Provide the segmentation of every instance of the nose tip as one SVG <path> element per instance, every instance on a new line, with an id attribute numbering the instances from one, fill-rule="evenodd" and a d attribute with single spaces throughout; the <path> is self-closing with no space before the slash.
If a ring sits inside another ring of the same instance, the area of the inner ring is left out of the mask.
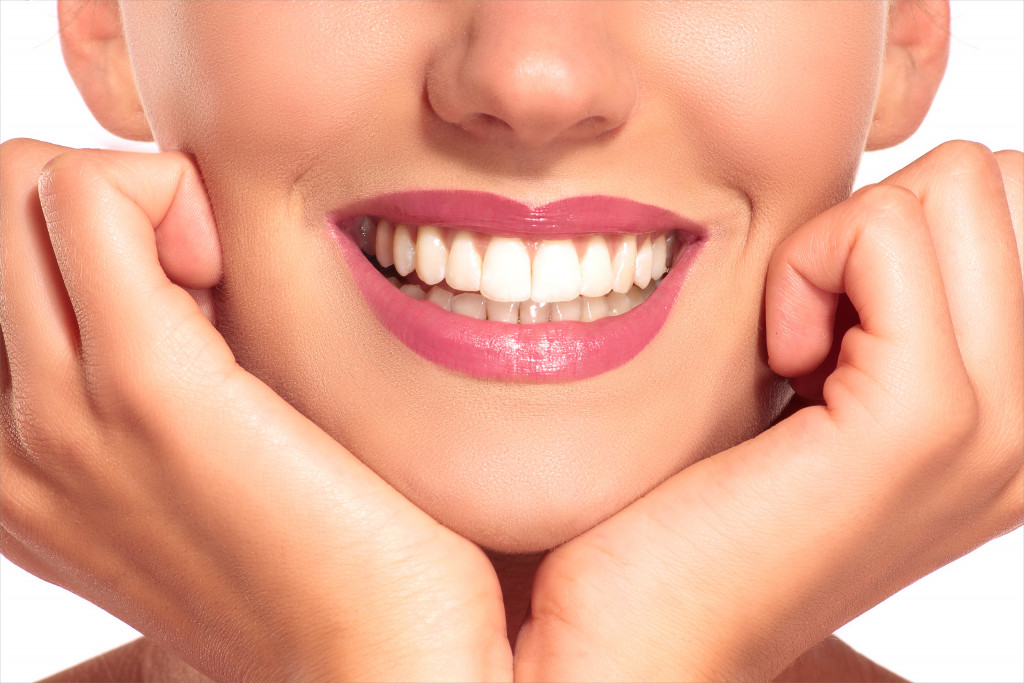
<path id="1" fill-rule="evenodd" d="M 587 3 L 523 3 L 483 2 L 471 16 L 462 40 L 449 43 L 436 57 L 428 72 L 426 87 L 428 102 L 438 117 L 477 138 L 536 147 L 562 141 L 595 138 L 624 124 L 636 103 L 636 85 L 632 66 L 609 40 L 599 12 Z"/>

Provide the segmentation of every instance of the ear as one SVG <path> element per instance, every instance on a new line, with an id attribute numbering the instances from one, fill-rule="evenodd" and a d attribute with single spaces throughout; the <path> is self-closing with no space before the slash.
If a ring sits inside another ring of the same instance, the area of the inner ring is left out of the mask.
<path id="1" fill-rule="evenodd" d="M 919 127 L 933 100 L 945 71 L 948 58 L 950 14 L 948 0 L 890 0 L 889 7 L 886 52 L 873 119 L 866 143 L 866 150 L 882 149 L 893 146 L 905 140 Z"/>
<path id="2" fill-rule="evenodd" d="M 100 124 L 114 135 L 131 140 L 152 141 L 153 137 L 135 85 L 122 32 L 117 0 L 58 0 L 58 15 L 62 52 L 69 72 L 90 111 Z"/>

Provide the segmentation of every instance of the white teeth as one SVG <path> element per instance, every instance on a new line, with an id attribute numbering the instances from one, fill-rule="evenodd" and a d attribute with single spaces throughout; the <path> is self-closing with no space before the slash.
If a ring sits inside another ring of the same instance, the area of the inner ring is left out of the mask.
<path id="1" fill-rule="evenodd" d="M 608 315 L 613 316 L 621 314 L 630 310 L 633 306 L 628 295 L 616 292 L 612 292 L 605 297 L 608 305 Z"/>
<path id="2" fill-rule="evenodd" d="M 582 298 L 578 298 L 571 301 L 565 302 L 560 302 L 551 304 L 550 321 L 579 321 L 582 311 Z"/>
<path id="3" fill-rule="evenodd" d="M 412 239 L 409 226 L 402 224 L 398 224 L 395 228 L 393 251 L 394 267 L 399 274 L 404 277 L 413 271 L 415 267 L 415 245 Z"/>
<path id="4" fill-rule="evenodd" d="M 647 299 L 673 263 L 679 237 L 671 232 L 616 236 L 590 235 L 585 238 L 543 240 L 482 236 L 467 230 L 450 231 L 434 226 L 412 226 L 369 217 L 361 219 L 352 232 L 363 251 L 375 255 L 381 268 L 392 266 L 400 277 L 388 276 L 388 281 L 407 295 L 418 300 L 425 299 L 443 309 L 478 319 L 524 324 L 565 321 L 593 321 L 627 312 Z M 415 284 L 400 279 L 415 271 Z M 476 244 L 486 244 L 482 255 Z M 610 250 L 608 240 L 613 240 L 614 254 Z"/>
<path id="5" fill-rule="evenodd" d="M 642 289 L 646 287 L 651 280 L 653 252 L 651 242 L 649 238 L 645 238 L 642 244 L 637 250 L 635 265 L 634 283 Z"/>
<path id="6" fill-rule="evenodd" d="M 583 322 L 589 322 L 609 316 L 609 306 L 606 297 L 581 297 L 583 301 L 582 310 L 580 320 Z"/>
<path id="7" fill-rule="evenodd" d="M 612 290 L 621 293 L 628 293 L 633 284 L 637 252 L 636 239 L 635 235 L 624 235 L 619 244 L 612 261 L 613 282 Z"/>
<path id="8" fill-rule="evenodd" d="M 400 287 L 400 291 L 414 299 L 423 300 L 426 296 L 425 292 L 417 285 L 413 284 L 405 284 Z"/>
<path id="9" fill-rule="evenodd" d="M 539 303 L 532 300 L 528 300 L 521 303 L 519 309 L 519 317 L 520 323 L 527 323 L 531 324 L 548 322 L 550 316 L 551 304 L 545 303 Z"/>
<path id="10" fill-rule="evenodd" d="M 447 311 L 451 311 L 451 302 L 453 297 L 452 293 L 441 287 L 432 287 L 426 296 L 427 300 L 437 305 Z"/>
<path id="11" fill-rule="evenodd" d="M 488 300 L 486 302 L 487 320 L 511 323 L 518 323 L 520 304 L 517 302 L 500 302 Z"/>
<path id="12" fill-rule="evenodd" d="M 480 289 L 481 280 L 482 260 L 475 246 L 472 234 L 467 231 L 459 231 L 454 236 L 446 268 L 446 282 L 454 289 L 465 291 L 476 291 Z"/>
<path id="13" fill-rule="evenodd" d="M 580 294 L 584 296 L 602 296 L 611 291 L 613 282 L 613 274 L 610 255 L 606 241 L 603 237 L 595 235 L 589 238 L 583 257 L 580 261 L 581 285 Z"/>
<path id="14" fill-rule="evenodd" d="M 667 250 L 666 237 L 660 234 L 652 243 L 652 279 L 656 280 L 661 278 L 667 270 Z"/>
<path id="15" fill-rule="evenodd" d="M 480 291 L 482 295 L 492 300 L 505 302 L 522 301 L 531 297 L 531 264 L 528 252 L 521 239 L 515 238 L 492 237 L 483 259 Z"/>
<path id="16" fill-rule="evenodd" d="M 464 293 L 452 297 L 451 304 L 451 309 L 453 313 L 475 318 L 482 320 L 486 318 L 486 302 L 484 297 L 478 294 L 470 293 Z"/>
<path id="17" fill-rule="evenodd" d="M 424 283 L 431 285 L 441 282 L 445 276 L 446 265 L 448 260 L 448 250 L 444 243 L 443 236 L 439 228 L 432 226 L 422 226 L 418 229 L 415 258 L 417 274 Z"/>
<path id="18" fill-rule="evenodd" d="M 568 301 L 579 296 L 581 285 L 581 270 L 575 246 L 572 240 L 543 241 L 538 247 L 532 264 L 532 287 L 530 298 L 539 302 L 555 302 Z"/>
<path id="19" fill-rule="evenodd" d="M 375 253 L 378 263 L 383 267 L 388 267 L 394 264 L 393 252 L 394 232 L 394 227 L 387 219 L 381 219 L 377 224 L 375 240 Z"/>

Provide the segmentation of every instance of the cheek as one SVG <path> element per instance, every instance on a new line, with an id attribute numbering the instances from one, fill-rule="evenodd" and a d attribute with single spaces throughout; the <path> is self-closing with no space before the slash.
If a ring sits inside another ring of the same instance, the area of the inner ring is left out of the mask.
<path id="1" fill-rule="evenodd" d="M 699 140 L 698 155 L 714 159 L 717 172 L 743 189 L 754 205 L 771 195 L 793 204 L 790 194 L 807 196 L 811 178 L 818 189 L 831 187 L 840 194 L 848 190 L 867 137 L 884 51 L 885 2 L 715 2 L 670 4 L 660 9 L 665 13 L 650 44 L 661 46 L 654 57 L 653 72 L 673 74 L 662 82 L 671 86 L 673 106 L 688 123 L 687 138 Z"/>
<path id="2" fill-rule="evenodd" d="M 129 52 L 138 78 L 143 103 L 161 148 L 180 148 L 199 151 L 216 141 L 217 156 L 210 162 L 249 165 L 254 158 L 262 163 L 246 172 L 282 182 L 293 180 L 305 159 L 308 164 L 324 153 L 324 136 L 342 132 L 355 139 L 368 130 L 367 119 L 391 113 L 400 103 L 389 101 L 388 93 L 416 92 L 418 78 L 408 46 L 415 42 L 416 14 L 425 10 L 418 2 L 391 7 L 377 3 L 318 2 L 161 2 L 125 2 L 123 11 Z M 276 157 L 287 161 L 278 167 L 265 161 Z"/>

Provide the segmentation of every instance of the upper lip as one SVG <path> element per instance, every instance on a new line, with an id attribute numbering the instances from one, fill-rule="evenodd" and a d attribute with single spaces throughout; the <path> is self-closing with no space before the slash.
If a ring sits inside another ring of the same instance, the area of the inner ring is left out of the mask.
<path id="1" fill-rule="evenodd" d="M 664 208 L 627 199 L 603 195 L 569 197 L 538 206 L 531 206 L 503 196 L 485 192 L 457 190 L 416 190 L 397 192 L 376 196 L 330 214 L 331 221 L 346 228 L 364 216 L 384 218 L 396 223 L 468 229 L 477 232 L 509 236 L 523 236 L 553 238 L 595 233 L 642 233 L 670 230 L 683 230 L 698 238 L 705 237 L 706 230 L 700 225 Z"/>

